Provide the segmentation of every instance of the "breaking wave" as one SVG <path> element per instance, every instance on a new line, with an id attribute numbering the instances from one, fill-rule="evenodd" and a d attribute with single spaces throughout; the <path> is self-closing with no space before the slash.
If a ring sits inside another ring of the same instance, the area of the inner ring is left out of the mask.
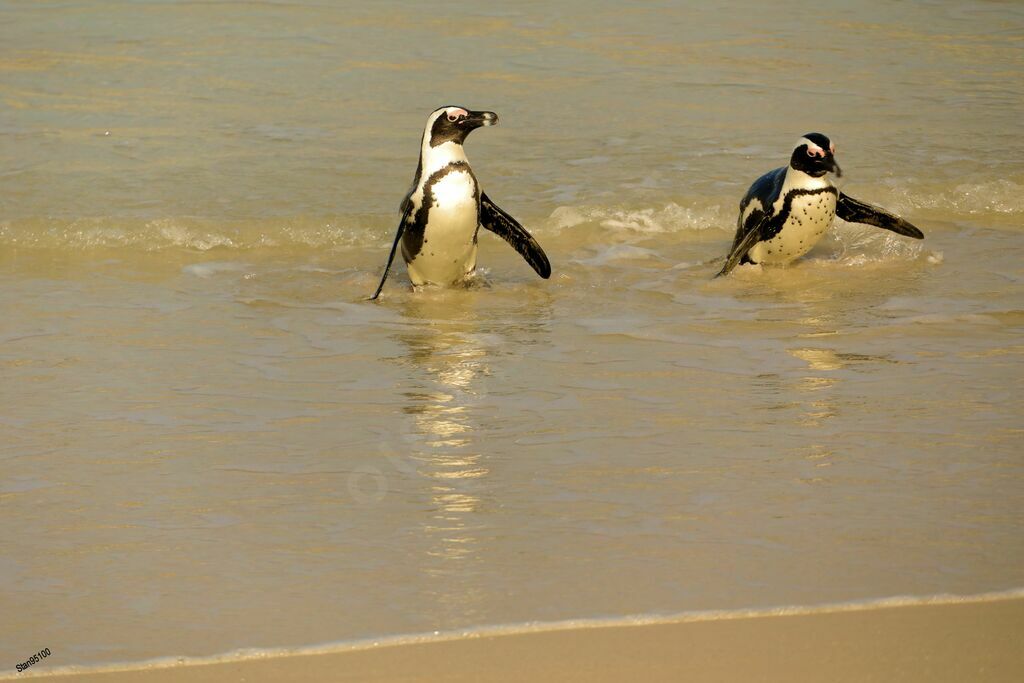
<path id="1" fill-rule="evenodd" d="M 368 245 L 385 238 L 387 230 L 370 225 L 298 218 L 292 221 L 217 221 L 193 218 L 166 218 L 136 221 L 101 217 L 69 220 L 55 219 L 36 219 L 0 222 L 0 245 L 21 248 L 88 250 L 92 249 L 137 248 L 147 252 L 178 248 L 205 252 L 217 249 L 244 250 L 287 247 L 327 248 Z"/>
<path id="2" fill-rule="evenodd" d="M 246 648 L 209 656 L 170 656 L 140 661 L 88 666 L 67 666 L 50 668 L 39 674 L 59 677 L 152 671 L 170 669 L 181 671 L 185 668 L 277 658 L 351 653 L 388 647 L 392 648 L 482 638 L 497 638 L 528 634 L 538 634 L 595 629 L 636 627 L 693 623 L 710 623 L 739 620 L 835 615 L 902 608 L 993 603 L 1020 599 L 1024 594 L 1024 588 L 1011 588 L 1006 590 L 970 595 L 945 594 L 919 595 L 906 595 L 820 604 L 713 610 L 698 610 L 674 613 L 643 614 L 598 618 L 585 618 L 490 625 L 455 630 L 383 636 L 294 647 L 264 648 Z M 0 673 L 0 680 L 22 679 L 16 674 Z"/>
<path id="3" fill-rule="evenodd" d="M 646 235 L 713 228 L 731 227 L 735 218 L 730 211 L 723 211 L 720 205 L 716 204 L 707 206 L 685 207 L 670 202 L 661 209 L 650 208 L 634 209 L 595 207 L 558 207 L 551 215 L 550 220 L 557 229 L 564 229 L 590 222 L 597 223 L 608 229 Z"/>
<path id="4" fill-rule="evenodd" d="M 0 219 L 0 248 L 91 250 L 129 248 L 150 252 L 171 249 L 184 249 L 204 252 L 214 250 L 378 248 L 389 244 L 395 228 L 394 215 L 349 215 L 320 217 L 299 216 L 285 219 L 220 220 L 200 217 L 123 218 L 112 217 Z M 644 207 L 585 205 L 556 207 L 545 216 L 522 217 L 529 230 L 540 236 L 592 229 L 584 233 L 587 240 L 621 242 L 647 241 L 663 236 L 699 239 L 707 230 L 731 234 L 735 227 L 736 198 L 721 196 L 685 203 L 667 201 Z M 1008 178 L 986 182 L 957 184 L 951 187 L 927 187 L 916 181 L 891 181 L 872 187 L 857 187 L 855 196 L 910 217 L 929 233 L 929 221 L 964 222 L 976 227 L 1019 228 L 1024 209 L 1024 185 Z M 877 242 L 882 237 L 873 229 L 859 231 L 847 224 L 833 235 L 839 242 L 853 246 L 864 240 Z M 907 256 L 896 252 L 917 248 L 903 239 L 887 240 L 881 248 L 895 256 Z"/>
<path id="5" fill-rule="evenodd" d="M 932 186 L 920 181 L 910 180 L 890 180 L 881 191 L 881 195 L 874 199 L 875 203 L 883 203 L 892 210 L 903 212 L 914 210 L 924 210 L 945 214 L 954 219 L 967 217 L 990 216 L 1002 218 L 1024 215 L 1024 184 L 1010 179 L 999 179 L 985 182 L 969 183 L 959 183 L 950 187 Z"/>

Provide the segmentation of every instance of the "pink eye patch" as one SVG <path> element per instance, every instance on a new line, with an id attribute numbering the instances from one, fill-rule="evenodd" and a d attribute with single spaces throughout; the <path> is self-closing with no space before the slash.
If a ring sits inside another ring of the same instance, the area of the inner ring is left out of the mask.
<path id="1" fill-rule="evenodd" d="M 813 157 L 818 157 L 825 158 L 825 151 L 820 147 L 812 143 L 808 143 L 807 148 L 808 146 L 807 152 L 808 156 Z"/>
<path id="2" fill-rule="evenodd" d="M 462 117 L 468 116 L 468 112 L 463 109 L 454 109 L 447 112 L 447 117 L 449 121 L 455 121 Z"/>

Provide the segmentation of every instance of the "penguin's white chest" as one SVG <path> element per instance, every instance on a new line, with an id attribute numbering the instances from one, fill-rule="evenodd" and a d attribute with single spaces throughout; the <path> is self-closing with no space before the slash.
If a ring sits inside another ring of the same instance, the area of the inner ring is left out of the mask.
<path id="1" fill-rule="evenodd" d="M 475 179 L 468 171 L 449 172 L 430 187 L 430 203 L 420 252 L 408 264 L 410 277 L 414 285 L 432 284 L 448 285 L 460 282 L 475 270 L 477 249 L 476 236 L 478 224 L 478 211 Z"/>
<path id="2" fill-rule="evenodd" d="M 781 229 L 772 239 L 758 243 L 749 251 L 750 259 L 757 263 L 785 265 L 802 256 L 813 248 L 832 224 L 836 211 L 837 195 L 832 191 L 824 191 L 811 194 L 801 194 L 794 196 L 790 204 L 790 211 Z"/>

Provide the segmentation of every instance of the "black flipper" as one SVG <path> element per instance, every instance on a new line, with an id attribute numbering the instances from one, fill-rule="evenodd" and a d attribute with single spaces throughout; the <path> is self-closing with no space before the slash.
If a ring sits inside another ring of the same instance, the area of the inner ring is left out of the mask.
<path id="1" fill-rule="evenodd" d="M 542 278 L 547 279 L 551 273 L 550 264 L 543 250 L 537 242 L 516 220 L 493 203 L 485 193 L 481 193 L 481 200 L 480 220 L 482 226 L 504 239 L 513 247 Z"/>
<path id="2" fill-rule="evenodd" d="M 836 213 L 838 217 L 846 221 L 866 224 L 892 231 L 898 234 L 918 239 L 924 239 L 923 232 L 907 221 L 880 208 L 859 201 L 840 192 L 837 204 Z"/>
<path id="3" fill-rule="evenodd" d="M 721 270 L 715 277 L 725 276 L 738 265 L 747 253 L 761 238 L 761 229 L 763 224 L 770 220 L 771 216 L 765 214 L 761 220 L 748 231 L 745 236 L 735 242 L 733 248 Z"/>
<path id="4" fill-rule="evenodd" d="M 412 204 L 407 197 L 402 204 L 403 213 L 398 226 L 394 242 L 392 247 L 380 282 L 374 294 L 367 300 L 376 300 L 380 294 L 384 285 L 399 244 L 404 233 L 407 223 L 411 217 Z"/>

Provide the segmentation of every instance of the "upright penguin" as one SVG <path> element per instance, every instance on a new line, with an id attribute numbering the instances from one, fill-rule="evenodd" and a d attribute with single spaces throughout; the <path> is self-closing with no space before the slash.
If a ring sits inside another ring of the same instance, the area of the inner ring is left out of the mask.
<path id="1" fill-rule="evenodd" d="M 463 144 L 469 133 L 478 127 L 495 125 L 499 119 L 494 112 L 478 112 L 447 105 L 432 112 L 428 118 L 422 138 L 418 165 L 412 186 L 402 202 L 400 209 L 402 214 L 392 248 L 378 288 L 370 299 L 376 299 L 382 290 L 399 243 L 413 284 L 447 286 L 460 283 L 475 272 L 477 252 L 477 232 L 481 225 L 506 240 L 542 278 L 549 278 L 551 270 L 548 259 L 536 240 L 513 218 L 497 206 L 481 191 L 477 180 L 467 161 Z"/>
<path id="2" fill-rule="evenodd" d="M 744 263 L 786 265 L 811 250 L 831 225 L 836 215 L 846 221 L 864 223 L 917 239 L 923 239 L 923 233 L 910 223 L 880 208 L 863 203 L 840 192 L 826 175 L 831 172 L 841 177 L 841 170 L 835 160 L 835 146 L 824 134 L 810 132 L 799 140 L 791 156 L 789 165 L 766 173 L 753 183 L 741 201 L 734 242 L 725 264 L 716 277 L 728 274 L 737 264 Z"/>

